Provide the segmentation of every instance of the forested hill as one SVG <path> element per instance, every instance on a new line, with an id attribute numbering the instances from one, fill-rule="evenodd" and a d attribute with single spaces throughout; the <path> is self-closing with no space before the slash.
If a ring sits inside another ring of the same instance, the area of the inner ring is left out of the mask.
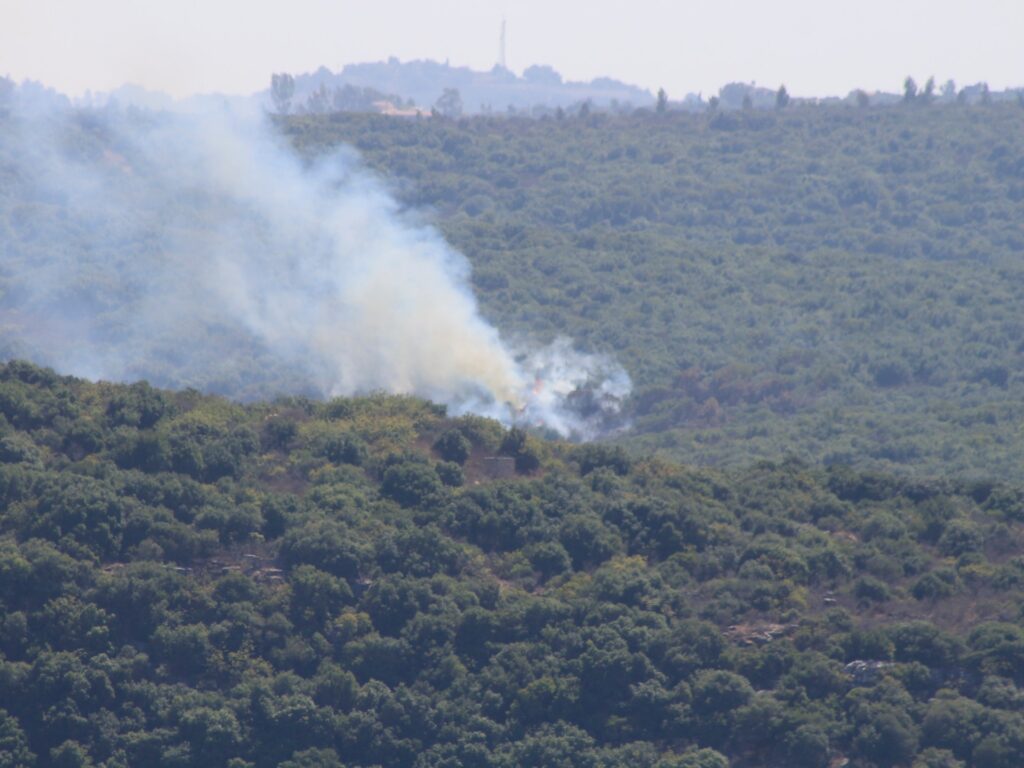
<path id="1" fill-rule="evenodd" d="M 0 764 L 5 766 L 407 768 L 708 768 L 862 766 L 1018 766 L 1024 763 L 1024 638 L 1020 610 L 1024 597 L 1024 494 L 1017 485 L 913 480 L 841 468 L 817 469 L 793 459 L 732 471 L 690 469 L 656 460 L 636 460 L 614 447 L 546 442 L 476 417 L 449 418 L 429 402 L 390 396 L 322 402 L 295 398 L 244 406 L 190 391 L 174 393 L 139 385 L 92 384 L 18 362 L 0 366 Z"/>
<path id="2" fill-rule="evenodd" d="M 290 119 L 285 126 L 298 148 L 315 155 L 341 142 L 353 143 L 411 206 L 433 208 L 447 237 L 473 260 L 475 285 L 485 311 L 505 333 L 547 338 L 564 332 L 585 346 L 612 353 L 627 365 L 636 385 L 628 443 L 692 462 L 737 466 L 789 452 L 814 463 L 846 462 L 920 476 L 952 472 L 1023 479 L 1024 461 L 1024 111 L 1016 104 L 870 107 L 793 107 L 776 111 L 616 116 L 601 114 L 553 119 L 396 120 L 348 115 Z"/>

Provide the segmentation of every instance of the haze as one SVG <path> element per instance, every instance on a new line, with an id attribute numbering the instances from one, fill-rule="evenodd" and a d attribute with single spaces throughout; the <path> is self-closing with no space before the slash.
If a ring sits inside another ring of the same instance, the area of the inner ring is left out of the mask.
<path id="1" fill-rule="evenodd" d="M 1016 0 L 923 0 L 839 2 L 816 0 L 779 0 L 769 3 L 746 0 L 692 0 L 688 2 L 595 0 L 552 3 L 548 0 L 437 0 L 427 3 L 404 0 L 293 0 L 289 5 L 228 0 L 164 2 L 120 0 L 4 0 L 0 13 L 0 72 L 17 80 L 34 79 L 73 95 L 112 89 L 128 81 L 178 96 L 207 92 L 249 93 L 266 87 L 271 71 L 301 72 L 396 56 L 403 60 L 427 58 L 488 70 L 497 60 L 500 19 L 507 18 L 507 63 L 515 72 L 535 63 L 551 64 L 570 80 L 608 75 L 652 89 L 664 86 L 674 98 L 689 92 L 712 93 L 729 81 L 755 82 L 772 88 L 784 82 L 792 93 L 805 96 L 842 95 L 855 88 L 897 91 L 905 75 L 966 84 L 984 80 L 994 89 L 1024 85 L 1020 40 L 1024 29 L 1024 4 Z"/>

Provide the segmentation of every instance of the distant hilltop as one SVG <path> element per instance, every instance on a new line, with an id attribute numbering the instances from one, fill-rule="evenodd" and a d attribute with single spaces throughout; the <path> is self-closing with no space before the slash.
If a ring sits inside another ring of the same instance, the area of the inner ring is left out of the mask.
<path id="1" fill-rule="evenodd" d="M 319 106 L 324 100 L 342 102 L 338 105 L 347 110 L 362 106 L 367 111 L 381 111 L 379 107 L 370 109 L 374 102 L 388 102 L 396 109 L 430 111 L 445 95 L 457 92 L 461 110 L 467 113 L 525 111 L 539 107 L 548 109 L 567 108 L 588 102 L 597 107 L 626 109 L 652 106 L 656 97 L 648 90 L 605 77 L 586 82 L 565 81 L 551 66 L 535 65 L 528 68 L 520 75 L 498 65 L 487 72 L 428 60 L 402 62 L 393 56 L 384 62 L 349 64 L 336 74 L 323 66 L 312 73 L 293 75 L 294 91 L 291 97 L 293 111 L 320 111 Z M 263 95 L 271 106 L 272 91 L 267 90 Z"/>
<path id="2" fill-rule="evenodd" d="M 606 76 L 586 82 L 568 81 L 549 65 L 532 65 L 520 75 L 498 64 L 486 72 L 429 60 L 403 61 L 391 56 L 387 61 L 349 64 L 336 73 L 323 66 L 308 74 L 273 73 L 269 88 L 250 94 L 204 93 L 178 98 L 134 84 L 125 84 L 109 92 L 89 92 L 73 99 L 36 81 L 17 83 L 0 75 L 0 114 L 8 102 L 32 103 L 35 108 L 65 106 L 100 107 L 110 104 L 151 110 L 191 112 L 226 107 L 241 113 L 250 111 L 299 115 L 361 112 L 403 117 L 439 115 L 450 118 L 478 114 L 532 116 L 585 113 L 591 110 L 627 114 L 639 110 L 704 112 L 779 109 L 787 106 L 844 105 L 861 107 L 907 105 L 976 104 L 1015 101 L 1024 106 L 1024 87 L 992 91 L 984 81 L 958 87 L 951 79 L 940 85 L 931 77 L 921 86 L 909 75 L 902 81 L 902 90 L 890 92 L 855 89 L 843 96 L 805 97 L 789 94 L 784 84 L 775 89 L 752 82 L 730 82 L 720 87 L 715 95 L 654 93 Z"/>
<path id="3" fill-rule="evenodd" d="M 297 75 L 280 73 L 273 76 L 271 88 L 255 95 L 263 109 L 281 114 L 319 114 L 337 112 L 374 112 L 396 116 L 412 116 L 436 113 L 452 118 L 467 114 L 514 114 L 540 116 L 562 110 L 574 112 L 582 108 L 627 113 L 640 109 L 700 111 L 709 110 L 774 109 L 793 104 L 846 104 L 859 106 L 908 104 L 975 103 L 1012 100 L 1024 102 L 1024 88 L 991 93 L 984 81 L 958 88 L 951 79 L 940 86 L 931 77 L 920 89 L 911 76 L 904 80 L 902 93 L 868 92 L 858 89 L 843 96 L 812 98 L 791 97 L 784 86 L 768 88 L 752 83 L 730 82 L 705 100 L 702 94 L 690 93 L 672 100 L 663 90 L 656 96 L 648 90 L 604 76 L 587 82 L 566 81 L 551 66 L 531 65 L 520 76 L 498 64 L 487 72 L 426 60 L 403 62 L 393 57 L 384 62 L 352 64 L 335 73 L 322 66 L 316 72 Z"/>
<path id="4" fill-rule="evenodd" d="M 5 98 L 42 103 L 98 107 L 111 103 L 158 111 L 193 111 L 220 105 L 243 111 L 254 108 L 281 114 L 318 114 L 340 112 L 373 112 L 395 116 L 428 115 L 435 111 L 452 118 L 464 114 L 542 114 L 560 109 L 575 110 L 585 105 L 597 109 L 626 112 L 655 105 L 656 96 L 646 89 L 603 76 L 587 82 L 566 81 L 551 66 L 533 65 L 519 75 L 499 65 L 486 72 L 429 60 L 403 61 L 391 56 L 387 61 L 351 64 L 336 73 L 323 66 L 311 73 L 272 75 L 272 87 L 249 95 L 216 93 L 194 94 L 177 100 L 168 94 L 129 83 L 107 92 L 90 92 L 72 99 L 40 83 L 28 81 L 18 84 L 0 75 L 0 107 Z"/>

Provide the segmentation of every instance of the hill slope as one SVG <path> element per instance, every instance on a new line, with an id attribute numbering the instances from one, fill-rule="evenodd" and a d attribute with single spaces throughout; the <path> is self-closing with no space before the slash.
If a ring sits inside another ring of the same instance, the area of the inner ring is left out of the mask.
<path id="1" fill-rule="evenodd" d="M 788 110 L 546 119 L 405 120 L 344 114 L 287 119 L 280 125 L 307 159 L 352 142 L 420 219 L 435 217 L 448 239 L 471 258 L 475 290 L 485 312 L 507 340 L 545 343 L 565 333 L 586 349 L 609 353 L 627 367 L 636 386 L 621 443 L 677 460 L 733 467 L 790 453 L 813 464 L 847 463 L 912 476 L 956 475 L 1024 480 L 1024 266 L 1024 150 L 1018 105 L 1002 104 L 917 107 L 801 107 Z M 140 317 L 132 276 L 161 285 L 167 243 L 212 237 L 236 220 L 189 186 L 147 211 L 138 209 L 131 166 L 101 115 L 84 112 L 63 120 L 58 144 L 73 162 L 98 162 L 105 177 L 121 179 L 126 202 L 98 226 L 91 210 L 73 211 L 65 189 L 38 189 L 12 120 L 0 123 L 0 233 L 8 258 L 0 267 L 0 354 L 46 362 L 93 323 L 102 348 L 127 361 L 125 378 L 142 377 L 167 386 L 192 386 L 245 398 L 313 389 L 295 373 L 309 354 L 282 361 L 245 325 L 209 321 L 224 298 L 204 302 L 204 311 L 152 333 Z M 261 313 L 264 330 L 299 350 L 317 340 Z M 53 312 L 19 315 L 20 301 L 41 291 Z M 189 170 L 180 155 L 148 159 L 173 178 Z M 127 122 L 160 125 L 160 117 L 136 113 Z M 70 255 L 80 264 L 73 278 L 59 265 Z M 247 224 L 237 228 L 258 243 L 263 231 Z M 164 303 L 156 301 L 146 317 L 164 317 Z M 40 349 L 11 343 L 28 333 Z M 183 363 L 181 349 L 194 350 L 191 367 Z"/>
<path id="2" fill-rule="evenodd" d="M 355 143 L 371 166 L 389 177 L 407 205 L 434 208 L 445 234 L 475 265 L 474 281 L 485 311 L 505 333 L 548 338 L 564 332 L 585 346 L 615 353 L 637 384 L 629 443 L 688 461 L 736 466 L 790 452 L 812 462 L 849 462 L 902 473 L 937 474 L 949 471 L 1022 479 L 1024 409 L 1024 142 L 1019 105 L 1002 105 L 869 108 L 811 107 L 765 112 L 530 120 L 402 121 L 341 115 L 290 120 L 286 128 L 299 149 L 315 155 L 340 142 Z"/>
<path id="3" fill-rule="evenodd" d="M 1024 495 L 1019 488 L 980 483 L 916 482 L 840 468 L 813 469 L 794 460 L 726 473 L 630 459 L 616 448 L 547 443 L 478 418 L 450 419 L 427 402 L 391 397 L 321 402 L 292 399 L 243 407 L 217 398 L 64 378 L 21 362 L 0 367 L 0 762 L 17 766 L 375 766 L 433 768 L 464 766 L 680 767 L 823 766 L 847 756 L 858 766 L 943 765 L 1012 766 L 1024 761 L 1022 701 L 1024 568 Z"/>

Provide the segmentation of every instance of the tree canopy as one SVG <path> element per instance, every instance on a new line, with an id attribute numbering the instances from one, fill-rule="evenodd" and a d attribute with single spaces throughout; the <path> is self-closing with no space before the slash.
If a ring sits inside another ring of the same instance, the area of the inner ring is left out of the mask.
<path id="1" fill-rule="evenodd" d="M 951 480 L 924 481 L 836 466 L 821 470 L 794 458 L 728 471 L 684 467 L 608 447 L 547 442 L 476 417 L 452 418 L 426 401 L 386 396 L 323 402 L 292 398 L 244 406 L 193 392 L 172 393 L 140 385 L 92 384 L 14 361 L 0 368 L 0 761 L 15 766 L 497 766 L 825 766 L 848 757 L 857 766 L 1018 765 L 1024 758 L 1022 601 L 1024 597 L 1024 490 L 1014 485 Z M 536 459 L 509 477 L 494 477 L 486 458 L 529 450 Z"/>
<path id="2" fill-rule="evenodd" d="M 1018 253 L 1023 246 L 1024 154 L 1018 104 L 934 104 L 926 108 L 874 107 L 865 93 L 862 107 L 790 105 L 787 109 L 622 115 L 599 114 L 567 119 L 474 118 L 457 121 L 400 121 L 357 115 L 291 120 L 284 126 L 300 151 L 317 155 L 342 142 L 355 144 L 369 165 L 387 177 L 404 204 L 433 211 L 446 237 L 469 257 L 482 309 L 502 332 L 542 340 L 568 334 L 583 349 L 611 354 L 627 367 L 635 386 L 622 443 L 689 462 L 735 467 L 791 453 L 813 463 L 846 463 L 907 475 L 960 474 L 1024 479 L 1024 443 L 1018 436 L 1024 417 L 1024 275 Z"/>

